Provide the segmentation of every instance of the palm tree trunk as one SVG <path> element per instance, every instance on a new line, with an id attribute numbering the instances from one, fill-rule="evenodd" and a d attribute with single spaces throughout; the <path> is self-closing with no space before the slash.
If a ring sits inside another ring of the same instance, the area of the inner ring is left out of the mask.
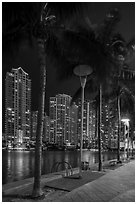
<path id="1" fill-rule="evenodd" d="M 98 99 L 96 102 L 96 111 L 95 115 L 96 113 L 95 117 L 96 115 L 95 126 L 95 137 L 96 141 L 95 139 L 95 145 L 97 144 L 98 132 Z M 95 147 L 96 146 L 94 146 L 94 147 Z"/>
<path id="2" fill-rule="evenodd" d="M 38 48 L 38 54 L 40 66 L 40 88 L 39 97 L 38 114 L 37 131 L 36 136 L 36 140 L 35 157 L 35 167 L 34 180 L 34 184 L 33 188 L 32 197 L 38 197 L 43 195 L 43 193 L 41 187 L 41 167 L 42 149 L 42 143 L 43 127 L 44 115 L 45 99 L 45 95 L 46 77 L 46 66 L 45 55 L 44 44 L 44 40 L 40 39 L 37 40 Z"/>
<path id="3" fill-rule="evenodd" d="M 121 127 L 121 115 L 120 111 L 121 113 L 120 106 L 120 95 L 118 95 L 117 98 L 118 113 L 118 133 L 117 146 L 117 162 L 120 162 L 120 141 Z"/>
<path id="4" fill-rule="evenodd" d="M 128 124 L 128 130 L 127 143 L 127 159 L 129 159 L 129 122 Z"/>
<path id="5" fill-rule="evenodd" d="M 99 99 L 98 114 L 98 149 L 99 163 L 98 170 L 101 171 L 102 170 L 102 166 L 101 151 L 101 127 L 102 113 L 102 86 L 100 83 L 99 92 Z"/>
<path id="6" fill-rule="evenodd" d="M 131 155 L 133 159 L 134 155 L 134 151 L 133 148 L 134 144 L 133 141 L 134 143 L 133 137 L 132 140 L 132 148 Z"/>

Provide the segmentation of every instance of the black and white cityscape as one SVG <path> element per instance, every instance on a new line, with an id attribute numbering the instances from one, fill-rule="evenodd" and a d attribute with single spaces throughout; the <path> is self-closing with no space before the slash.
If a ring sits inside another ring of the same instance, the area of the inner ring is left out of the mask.
<path id="1" fill-rule="evenodd" d="M 135 202 L 135 2 L 36 2 L 2 2 L 2 99 L 2 193 L 2 201 L 7 202 L 48 202 Z"/>
<path id="2" fill-rule="evenodd" d="M 5 133 L 3 136 L 3 140 L 7 144 L 5 144 L 8 149 L 29 149 L 34 148 L 36 140 L 37 120 L 38 114 L 38 110 L 34 111 L 31 111 L 31 106 L 32 102 L 31 97 L 31 80 L 28 73 L 27 73 L 20 67 L 18 68 L 12 68 L 11 72 L 7 72 L 5 82 L 6 86 L 5 107 Z M 66 94 L 57 94 L 56 96 L 50 97 L 49 106 L 49 116 L 44 112 L 43 132 L 42 139 L 43 144 L 43 148 L 52 148 L 52 145 L 56 145 L 55 149 L 56 148 L 72 148 L 80 146 L 81 126 L 81 100 L 82 99 L 78 98 L 78 103 L 74 102 L 71 105 L 72 97 Z M 117 149 L 118 131 L 118 126 L 117 107 L 116 102 L 112 102 L 108 104 L 102 101 L 102 111 L 101 134 L 101 141 L 102 149 Z M 97 149 L 98 147 L 98 140 L 96 132 L 96 120 L 97 118 L 96 113 L 95 100 L 84 100 L 83 131 L 83 148 L 90 149 L 92 148 Z M 121 79 L 133 81 L 135 76 L 133 71 L 122 70 Z M 125 138 L 124 137 L 124 122 L 121 127 L 121 131 L 120 140 L 121 148 L 124 147 Z M 130 137 L 129 145 L 132 146 Z"/>

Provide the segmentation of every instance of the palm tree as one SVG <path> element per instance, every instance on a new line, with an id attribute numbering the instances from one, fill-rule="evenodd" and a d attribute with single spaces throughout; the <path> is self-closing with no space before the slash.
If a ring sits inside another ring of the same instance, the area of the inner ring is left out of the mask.
<path id="1" fill-rule="evenodd" d="M 60 33 L 60 36 L 58 36 L 58 40 L 56 43 L 60 45 L 62 52 L 60 53 L 56 48 L 52 47 L 52 52 L 57 53 L 53 55 L 56 56 L 57 60 L 60 58 L 66 68 L 67 69 L 62 69 L 62 66 L 58 68 L 58 72 L 60 79 L 64 79 L 73 75 L 73 70 L 76 65 L 81 64 L 85 64 L 89 65 L 94 69 L 92 74 L 93 78 L 88 81 L 86 87 L 87 91 L 90 90 L 90 94 L 94 86 L 96 90 L 94 94 L 97 94 L 99 103 L 98 108 L 98 132 L 99 140 L 98 138 L 99 158 L 99 172 L 102 168 L 101 161 L 101 147 L 100 138 L 101 132 L 100 128 L 101 124 L 101 112 L 102 96 L 102 92 L 111 91 L 113 90 L 108 90 L 110 86 L 112 75 L 119 70 L 120 66 L 120 59 L 118 58 L 120 55 L 123 56 L 124 52 L 123 46 L 121 49 L 117 49 L 117 53 L 114 52 L 114 48 L 112 51 L 112 43 L 120 38 L 121 40 L 121 35 L 114 35 L 113 30 L 115 26 L 119 20 L 119 13 L 117 9 L 113 9 L 107 16 L 104 23 L 94 29 L 90 26 L 86 25 L 86 27 L 81 26 L 77 26 L 77 30 L 71 30 L 69 29 L 64 32 Z M 94 77 L 94 84 L 93 82 Z"/>
<path id="2" fill-rule="evenodd" d="M 63 52 L 63 56 L 67 55 L 67 59 L 63 59 L 64 67 L 67 61 L 66 69 L 60 71 L 60 77 L 65 76 L 70 77 L 73 73 L 73 67 L 81 63 L 91 65 L 94 69 L 93 74 L 96 78 L 93 84 L 93 80 L 89 80 L 87 83 L 85 92 L 95 93 L 93 95 L 98 94 L 101 99 L 100 89 L 103 85 L 103 93 L 104 97 L 105 97 L 113 92 L 114 86 L 112 82 L 116 80 L 117 82 L 116 87 L 119 87 L 119 82 L 118 77 L 119 73 L 124 64 L 128 62 L 130 58 L 129 56 L 127 61 L 127 55 L 128 51 L 126 43 L 120 34 L 114 34 L 112 33 L 114 25 L 119 20 L 119 16 L 117 13 L 117 9 L 109 16 L 113 17 L 111 20 L 109 19 L 106 20 L 104 25 L 99 29 L 94 31 L 91 26 L 90 29 L 84 28 L 79 26 L 79 30 L 75 31 L 68 30 L 64 35 L 64 39 L 63 43 L 64 47 Z M 120 127 L 121 123 L 120 114 L 120 97 L 118 92 L 117 96 L 118 116 L 119 120 L 118 137 L 118 151 L 117 158 L 119 162 L 120 156 L 119 150 L 120 148 Z M 75 93 L 74 100 L 81 93 L 80 88 L 79 91 Z M 101 159 L 100 152 L 101 145 L 99 141 L 99 157 Z M 101 162 L 99 158 L 99 171 L 101 169 Z M 99 126 L 98 124 L 99 132 L 100 134 L 100 120 L 98 120 Z M 70 49 L 71 44 L 73 44 L 73 48 Z M 117 75 L 117 79 L 112 76 Z M 103 26 L 104 32 L 101 31 Z M 97 87 L 95 91 L 93 87 Z M 97 108 L 101 108 L 101 102 L 99 107 Z M 69 49 L 72 52 L 68 52 Z M 132 42 L 131 45 L 134 47 Z M 100 113 L 98 110 L 99 115 L 100 117 Z M 116 17 L 113 15 L 116 14 Z"/>
<path id="3" fill-rule="evenodd" d="M 29 43 L 33 43 L 34 37 L 37 43 L 39 63 L 40 69 L 40 90 L 39 95 L 38 114 L 38 118 L 36 138 L 35 161 L 34 185 L 33 188 L 32 197 L 36 197 L 44 195 L 41 189 L 41 184 L 40 180 L 41 176 L 41 151 L 43 128 L 44 113 L 45 103 L 45 96 L 46 74 L 46 60 L 45 45 L 48 40 L 48 44 L 51 40 L 50 36 L 51 32 L 53 36 L 53 33 L 58 29 L 62 29 L 62 21 L 65 25 L 65 21 L 69 18 L 77 11 L 82 8 L 81 3 L 58 3 L 60 4 L 52 3 L 27 3 L 21 2 L 23 3 L 3 3 L 3 51 L 7 50 L 7 43 L 9 48 L 14 51 L 15 47 L 19 49 L 22 42 L 27 40 Z"/>
<path id="4" fill-rule="evenodd" d="M 118 127 L 118 132 L 117 149 L 117 161 L 118 163 L 121 162 L 120 159 L 120 146 L 121 128 L 121 120 L 122 114 L 128 113 L 128 115 L 133 115 L 134 117 L 134 105 L 135 101 L 134 96 L 134 77 L 127 76 L 125 79 L 125 75 L 123 79 L 123 73 L 127 72 L 128 70 L 128 74 L 130 71 L 130 75 L 131 75 L 133 71 L 125 69 L 121 69 L 121 74 L 117 76 L 114 77 L 113 84 L 113 89 L 112 93 L 105 96 L 105 100 L 108 102 L 114 103 L 116 102 L 117 109 Z M 131 87 L 132 84 L 132 89 Z"/>
<path id="5" fill-rule="evenodd" d="M 32 40 L 32 39 L 34 35 L 33 31 L 35 27 L 38 23 L 42 26 L 42 17 L 41 12 L 42 6 L 41 4 L 21 3 L 3 3 L 3 25 L 5 26 L 3 30 L 3 50 L 6 51 L 4 50 L 8 47 L 4 46 L 9 42 L 11 50 L 15 48 L 15 44 L 19 50 L 19 48 L 21 43 L 26 40 Z M 39 60 L 41 76 L 40 77 L 40 86 L 41 90 L 39 96 L 38 118 L 38 123 L 36 141 L 35 162 L 35 166 L 37 166 L 35 170 L 34 191 L 33 195 L 35 194 L 36 196 L 42 194 L 40 187 L 40 182 L 39 178 L 41 174 L 41 140 L 43 128 L 44 107 L 45 103 L 45 85 L 46 81 L 45 66 L 46 61 L 45 60 L 45 56 L 43 56 L 43 51 L 44 47 L 43 46 L 44 41 L 40 36 L 36 38 L 37 40 L 39 51 Z"/>
<path id="6" fill-rule="evenodd" d="M 116 84 L 114 82 L 114 90 L 117 86 L 117 101 L 118 119 L 118 135 L 117 152 L 117 161 L 118 163 L 121 162 L 120 159 L 120 137 L 121 131 L 120 133 L 121 127 L 121 108 L 120 104 L 121 96 L 122 95 L 125 93 L 128 93 L 133 100 L 133 102 L 132 104 L 134 108 L 134 95 L 133 90 L 134 84 L 134 80 L 132 77 L 132 82 L 130 81 L 128 76 L 128 78 L 122 77 L 120 76 L 123 71 L 123 75 L 125 72 L 130 73 L 134 73 L 133 69 L 135 69 L 134 62 L 134 56 L 135 58 L 134 49 L 134 39 L 133 39 L 125 46 L 121 46 L 126 48 L 126 53 L 123 65 L 121 70 L 119 70 L 118 76 L 114 77 Z M 117 53 L 117 49 L 124 43 L 125 43 L 123 40 L 119 39 L 117 40 L 115 40 L 113 44 L 113 55 L 115 51 L 116 54 Z M 132 89 L 131 91 L 131 87 L 128 87 L 132 84 Z M 125 67 L 126 69 L 123 69 Z M 127 71 L 127 67 L 128 69 Z M 113 96 L 114 98 L 114 95 Z M 126 102 L 126 99 L 125 100 Z"/>
<path id="7" fill-rule="evenodd" d="M 122 115 L 124 115 L 128 114 L 130 116 L 128 117 L 134 116 L 135 108 L 134 109 L 135 100 L 134 102 L 134 97 L 131 92 L 126 86 L 125 88 L 123 84 L 120 89 L 120 86 L 117 94 L 118 106 L 118 148 L 117 161 L 120 162 L 120 137 L 121 123 L 121 119 Z M 129 157 L 128 148 L 127 150 L 127 158 Z M 134 123 L 133 121 L 131 122 Z M 133 120 L 135 119 L 131 119 Z"/>

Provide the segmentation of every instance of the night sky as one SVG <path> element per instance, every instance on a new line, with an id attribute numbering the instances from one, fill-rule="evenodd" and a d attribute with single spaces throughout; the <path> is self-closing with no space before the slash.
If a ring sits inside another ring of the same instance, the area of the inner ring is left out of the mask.
<path id="1" fill-rule="evenodd" d="M 37 110 L 38 104 L 39 77 L 39 67 L 37 57 L 37 52 L 35 43 L 31 47 L 24 43 L 22 47 L 18 53 L 13 57 L 11 57 L 10 53 L 2 55 L 2 84 L 3 110 L 3 118 L 4 116 L 5 87 L 5 75 L 7 71 L 11 71 L 12 67 L 16 68 L 21 67 L 28 73 L 32 81 L 32 110 Z M 109 10 L 110 9 L 114 7 L 119 8 L 121 16 L 121 20 L 118 24 L 116 30 L 117 31 L 124 37 L 127 42 L 132 38 L 135 36 L 135 7 L 133 2 L 129 3 L 125 2 L 121 3 L 120 2 L 108 3 L 101 2 L 97 3 L 88 3 L 89 5 L 87 13 L 92 23 L 94 24 L 103 22 L 105 15 Z M 51 66 L 51 62 L 47 59 L 47 73 L 46 96 L 46 111 L 49 115 L 48 111 L 49 103 L 49 98 L 50 96 L 54 96 L 59 93 L 64 93 L 72 96 L 80 86 L 80 83 L 78 78 L 74 76 L 74 77 L 68 80 L 63 81 L 59 81 L 56 79 L 56 75 L 57 76 L 55 67 Z"/>

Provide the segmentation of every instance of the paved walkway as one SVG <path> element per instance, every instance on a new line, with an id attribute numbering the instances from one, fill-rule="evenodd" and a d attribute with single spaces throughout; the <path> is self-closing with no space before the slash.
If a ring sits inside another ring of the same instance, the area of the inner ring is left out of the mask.
<path id="1" fill-rule="evenodd" d="M 100 201 L 102 202 L 113 201 L 111 202 L 121 201 L 125 202 L 125 201 L 129 202 L 135 200 L 135 161 L 132 160 L 128 163 L 123 163 L 123 165 L 118 168 L 118 166 L 110 168 L 105 171 L 101 172 L 93 171 L 89 171 L 83 172 L 83 179 L 77 179 L 71 178 L 73 179 L 62 178 L 62 173 L 64 172 L 55 173 L 47 175 L 43 175 L 41 181 L 42 188 L 44 191 L 45 197 L 41 202 L 48 202 L 50 201 L 55 202 L 59 201 L 60 202 L 84 202 L 82 201 L 96 202 Z M 33 178 L 23 180 L 3 185 L 2 189 L 3 193 L 3 201 L 24 202 L 31 202 L 35 201 L 31 199 L 31 196 L 33 184 Z M 75 169 L 75 176 L 77 172 L 77 169 Z M 107 163 L 106 167 L 107 169 L 108 165 Z M 38 203 L 41 200 L 37 200 Z"/>
<path id="2" fill-rule="evenodd" d="M 21 201 L 28 202 L 26 201 L 31 202 L 35 201 L 31 199 L 32 190 L 33 188 L 34 178 L 29 178 L 27 179 L 26 179 L 10 183 L 9 183 L 2 185 L 2 201 L 9 202 L 19 202 Z M 49 182 L 55 181 L 56 183 L 56 180 L 61 179 L 62 177 L 65 173 L 64 171 L 60 171 L 62 172 L 57 172 L 44 175 L 41 176 L 41 186 L 46 196 L 46 199 L 52 200 L 57 197 L 61 195 L 67 193 L 64 191 L 57 191 L 53 189 L 51 191 L 49 188 L 45 188 L 45 184 L 46 184 Z M 75 168 L 73 169 L 74 173 L 78 173 L 78 168 Z M 48 197 L 49 195 L 49 199 Z M 52 195 L 52 199 L 51 198 Z"/>
<path id="3" fill-rule="evenodd" d="M 134 202 L 135 200 L 135 161 L 132 161 L 120 167 L 119 168 L 109 172 L 103 176 L 74 190 L 62 197 L 55 201 L 60 202 Z"/>

